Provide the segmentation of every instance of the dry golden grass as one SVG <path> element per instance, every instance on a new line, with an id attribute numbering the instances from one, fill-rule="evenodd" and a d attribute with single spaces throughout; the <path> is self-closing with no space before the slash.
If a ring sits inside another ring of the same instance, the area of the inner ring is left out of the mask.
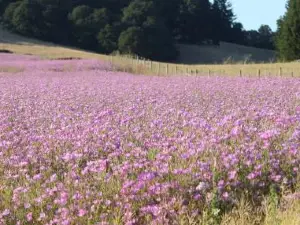
<path id="1" fill-rule="evenodd" d="M 24 68 L 13 67 L 9 66 L 0 66 L 0 73 L 18 73 L 24 71 Z"/>
<path id="2" fill-rule="evenodd" d="M 271 219 L 270 223 L 266 224 L 267 225 L 271 225 L 276 224 L 273 222 L 277 222 L 278 225 L 278 223 L 281 225 L 299 225 L 300 223 L 300 201 L 294 201 L 288 208 L 288 209 L 283 211 L 279 210 L 276 211 L 277 216 L 275 218 L 277 217 L 277 221 L 272 221 Z"/>
<path id="3" fill-rule="evenodd" d="M 300 225 L 300 200 L 296 200 L 289 202 L 285 208 L 281 207 L 282 206 L 277 207 L 273 205 L 269 202 L 267 202 L 261 207 L 255 207 L 251 206 L 247 201 L 241 200 L 237 207 L 223 216 L 222 220 L 221 225 Z"/>

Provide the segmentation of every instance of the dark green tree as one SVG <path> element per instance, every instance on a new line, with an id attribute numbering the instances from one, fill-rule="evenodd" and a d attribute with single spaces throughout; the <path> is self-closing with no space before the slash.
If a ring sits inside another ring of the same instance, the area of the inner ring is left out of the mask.
<path id="1" fill-rule="evenodd" d="M 99 50 L 98 47 L 97 35 L 106 25 L 110 23 L 110 14 L 108 10 L 104 8 L 98 9 L 94 9 L 86 5 L 81 5 L 74 8 L 69 16 L 70 24 L 71 22 L 72 30 L 73 42 L 79 46 L 87 49 L 94 50 L 94 51 Z"/>
<path id="2" fill-rule="evenodd" d="M 278 20 L 278 29 L 276 39 L 276 46 L 280 59 L 286 61 L 291 61 L 296 59 L 300 59 L 300 0 L 289 0 L 286 6 L 287 10 L 286 14 L 282 18 Z"/>
<path id="3" fill-rule="evenodd" d="M 244 45 L 246 41 L 246 36 L 245 31 L 242 24 L 237 22 L 234 22 L 232 26 L 231 32 L 231 36 L 228 39 L 229 42 Z"/>
<path id="4" fill-rule="evenodd" d="M 211 5 L 209 0 L 181 0 L 178 13 L 175 30 L 175 36 L 178 41 L 187 43 L 196 44 L 200 44 L 204 41 L 210 38 L 211 28 L 212 30 L 212 24 L 210 23 L 211 15 Z"/>
<path id="5" fill-rule="evenodd" d="M 179 24 L 178 23 L 178 16 L 180 5 L 182 1 L 183 0 L 174 0 L 168 1 L 170 0 L 165 1 L 159 0 L 153 0 L 154 3 L 158 13 L 160 16 L 160 17 L 164 19 L 164 23 L 165 25 L 169 30 L 174 37 L 178 31 Z"/>
<path id="6" fill-rule="evenodd" d="M 131 54 L 142 55 L 144 54 L 144 47 L 146 46 L 143 46 L 144 37 L 142 28 L 138 27 L 132 27 L 134 26 L 130 27 L 121 33 L 120 36 L 118 40 L 118 46 L 119 50 L 123 53 Z"/>
<path id="7" fill-rule="evenodd" d="M 283 26 L 284 20 L 285 22 L 284 16 L 281 16 L 277 21 L 277 30 L 275 36 L 275 44 L 276 52 L 278 59 L 283 60 L 284 60 L 284 58 L 283 56 L 287 54 L 287 47 L 285 43 L 286 37 L 284 36 L 288 33 L 287 32 L 283 32 L 283 29 L 287 29 L 285 28 L 287 27 Z"/>
<path id="8" fill-rule="evenodd" d="M 99 46 L 100 51 L 104 53 L 110 53 L 116 50 L 118 50 L 118 39 L 120 35 L 121 27 L 122 26 L 118 23 L 117 23 L 110 25 L 111 24 L 107 24 L 98 34 L 97 38 Z"/>
<path id="9" fill-rule="evenodd" d="M 71 4 L 70 0 L 37 0 L 40 5 L 42 9 L 42 26 L 41 28 L 43 31 L 44 36 L 43 37 L 44 40 L 50 41 L 58 43 L 67 43 L 68 41 L 70 29 L 68 21 L 68 13 L 70 9 L 71 5 Z"/>
<path id="10" fill-rule="evenodd" d="M 158 11 L 156 10 L 154 2 L 145 0 L 135 0 L 130 3 L 130 5 L 123 10 L 123 14 L 122 21 L 125 27 L 127 27 L 121 34 L 118 42 L 119 50 L 123 53 L 135 54 L 143 57 L 151 59 L 164 60 L 168 60 L 175 59 L 177 55 L 175 54 L 177 53 L 173 39 L 169 29 L 165 26 L 164 21 L 160 16 Z"/>
<path id="11" fill-rule="evenodd" d="M 129 6 L 124 9 L 122 18 L 122 22 L 128 26 L 143 26 L 144 23 L 151 23 L 157 15 L 157 12 L 152 1 L 142 0 L 133 0 L 130 4 Z"/>
<path id="12" fill-rule="evenodd" d="M 13 3 L 17 1 L 18 0 L 0 0 L 0 18 L 1 16 L 4 12 L 7 6 L 11 3 Z"/>
<path id="13" fill-rule="evenodd" d="M 232 30 L 233 24 L 235 20 L 236 19 L 234 14 L 233 11 L 231 3 L 227 0 L 214 0 L 212 7 L 212 12 L 213 16 L 212 17 L 213 31 L 211 35 L 214 43 L 217 44 L 221 41 L 230 41 L 231 38 L 232 40 Z"/>
<path id="14" fill-rule="evenodd" d="M 74 7 L 71 13 L 69 15 L 69 19 L 71 24 L 72 34 L 72 42 L 80 47 L 89 49 L 95 46 L 96 42 L 95 35 L 91 29 L 89 29 L 91 22 L 91 16 L 93 12 L 93 8 L 90 7 L 86 5 L 81 5 L 81 6 Z"/>
<path id="15" fill-rule="evenodd" d="M 246 31 L 245 34 L 246 37 L 245 44 L 249 46 L 255 47 L 259 44 L 260 40 L 260 35 L 258 31 L 256 30 L 248 30 L 250 31 Z"/>
<path id="16" fill-rule="evenodd" d="M 259 42 L 257 46 L 257 47 L 267 49 L 274 49 L 274 34 L 270 26 L 266 25 L 261 25 L 258 31 L 260 38 Z"/>
<path id="17" fill-rule="evenodd" d="M 43 29 L 43 23 L 42 8 L 40 4 L 35 0 L 23 0 L 19 6 L 14 10 L 14 12 L 12 20 L 12 24 L 14 28 L 15 31 L 21 34 L 28 36 L 32 36 L 37 38 L 41 38 L 44 36 Z"/>
<path id="18" fill-rule="evenodd" d="M 3 15 L 3 19 L 2 17 L 4 23 L 7 28 L 14 30 L 14 27 L 12 23 L 15 10 L 17 9 L 15 8 L 18 8 L 21 3 L 21 2 L 17 1 L 19 2 L 14 2 L 9 4 L 6 8 Z"/>
<path id="19" fill-rule="evenodd" d="M 268 25 L 261 25 L 259 29 L 257 30 L 250 30 L 245 32 L 246 39 L 245 40 L 245 45 L 251 46 L 253 47 L 267 49 L 274 50 L 275 48 L 274 43 L 274 39 L 275 35 L 271 29 Z"/>

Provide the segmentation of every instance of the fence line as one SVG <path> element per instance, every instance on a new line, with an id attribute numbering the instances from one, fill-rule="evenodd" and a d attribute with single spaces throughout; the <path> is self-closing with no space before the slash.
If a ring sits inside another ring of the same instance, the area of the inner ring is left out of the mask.
<path id="1" fill-rule="evenodd" d="M 110 56 L 110 62 L 113 66 L 118 67 L 123 67 L 124 72 L 146 73 L 150 74 L 159 75 L 190 75 L 188 76 L 197 75 L 201 75 L 210 77 L 213 76 L 225 76 L 256 77 L 260 78 L 265 77 L 271 76 L 278 77 L 300 77 L 300 65 L 291 67 L 283 65 L 279 67 L 275 64 L 264 64 L 260 65 L 258 64 L 250 65 L 252 64 L 240 65 L 185 65 L 156 62 L 142 58 L 138 57 L 120 57 Z"/>

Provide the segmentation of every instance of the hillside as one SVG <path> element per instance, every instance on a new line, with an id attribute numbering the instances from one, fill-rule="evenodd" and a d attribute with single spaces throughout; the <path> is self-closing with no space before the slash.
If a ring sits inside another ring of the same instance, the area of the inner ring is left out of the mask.
<path id="1" fill-rule="evenodd" d="M 17 54 L 30 54 L 39 56 L 43 58 L 97 58 L 106 59 L 107 56 L 86 51 L 73 47 L 67 47 L 54 44 L 49 42 L 41 41 L 36 39 L 25 37 L 24 36 L 12 33 L 6 30 L 0 25 L 0 50 L 8 50 L 13 52 Z"/>
<path id="2" fill-rule="evenodd" d="M 234 63 L 247 61 L 259 63 L 265 63 L 274 62 L 276 58 L 276 54 L 275 51 L 251 47 L 229 43 L 224 42 L 220 42 L 220 46 L 216 46 L 210 45 L 211 46 L 190 45 L 186 45 L 182 44 L 178 45 L 179 51 L 180 51 L 180 55 L 177 61 L 178 63 L 189 64 L 223 64 L 226 60 Z"/>
<path id="3" fill-rule="evenodd" d="M 181 64 L 221 64 L 227 59 L 231 58 L 233 62 L 238 62 L 243 61 L 251 55 L 250 60 L 254 62 L 267 62 L 274 61 L 275 56 L 275 52 L 273 51 L 255 48 L 239 45 L 224 42 L 220 42 L 220 46 L 208 46 L 190 45 L 178 44 L 177 47 L 180 53 L 180 55 L 176 63 Z M 1 48 L 1 44 L 9 45 L 11 44 L 19 46 L 39 46 L 56 47 L 60 46 L 51 43 L 38 40 L 11 33 L 12 32 L 7 31 L 0 26 L 0 50 Z"/>
<path id="4" fill-rule="evenodd" d="M 0 25 L 0 44 L 9 44 L 28 45 L 38 45 L 51 46 L 55 46 L 55 44 L 50 43 L 31 38 L 28 38 L 20 35 L 14 34 L 6 30 Z"/>

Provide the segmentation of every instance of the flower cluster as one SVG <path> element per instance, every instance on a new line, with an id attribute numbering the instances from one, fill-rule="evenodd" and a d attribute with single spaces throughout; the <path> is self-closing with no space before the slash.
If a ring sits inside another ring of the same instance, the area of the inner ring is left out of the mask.
<path id="1" fill-rule="evenodd" d="M 272 78 L 192 77 L 176 76 L 170 77 L 140 76 L 109 71 L 106 64 L 94 61 L 56 62 L 27 57 L 9 56 L 0 55 L 1 63 L 18 65 L 27 68 L 22 72 L 16 74 L 0 73 L 0 224 L 174 224 L 185 216 L 196 217 L 201 215 L 201 210 L 216 199 L 227 204 L 234 203 L 244 192 L 258 200 L 266 194 L 272 185 L 292 190 L 299 183 L 300 156 L 300 80 L 296 78 Z M 59 70 L 67 65 L 73 65 L 73 70 Z"/>

